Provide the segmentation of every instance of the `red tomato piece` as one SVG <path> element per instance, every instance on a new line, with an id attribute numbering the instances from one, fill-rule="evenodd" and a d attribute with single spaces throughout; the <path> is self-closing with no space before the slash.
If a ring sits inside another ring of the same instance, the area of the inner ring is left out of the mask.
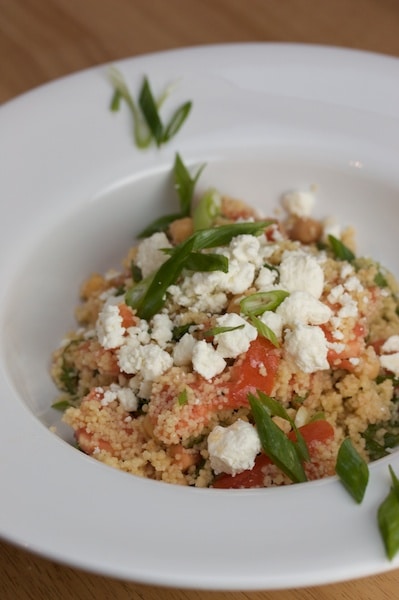
<path id="1" fill-rule="evenodd" d="M 231 406 L 246 406 L 248 403 L 247 397 L 248 393 L 254 393 L 258 390 L 270 395 L 274 386 L 276 374 L 281 358 L 280 350 L 273 345 L 270 341 L 263 337 L 258 336 L 251 344 L 244 357 L 233 366 L 230 392 Z"/>

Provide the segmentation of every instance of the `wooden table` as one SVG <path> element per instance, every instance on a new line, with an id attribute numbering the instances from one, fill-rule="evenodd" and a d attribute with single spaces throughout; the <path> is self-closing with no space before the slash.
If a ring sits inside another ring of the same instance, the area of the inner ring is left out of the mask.
<path id="1" fill-rule="evenodd" d="M 4 0 L 0 0 L 0 102 L 5 102 L 37 85 L 84 68 L 129 56 L 178 47 L 213 43 L 251 41 L 273 41 L 317 43 L 362 49 L 399 56 L 399 0 Z M 5 542 L 0 542 L 0 600 L 56 599 L 137 600 L 245 600 L 345 600 L 392 600 L 399 597 L 399 571 L 355 581 L 298 590 L 255 592 L 204 592 L 160 588 L 119 581 L 79 571 L 30 554 Z"/>

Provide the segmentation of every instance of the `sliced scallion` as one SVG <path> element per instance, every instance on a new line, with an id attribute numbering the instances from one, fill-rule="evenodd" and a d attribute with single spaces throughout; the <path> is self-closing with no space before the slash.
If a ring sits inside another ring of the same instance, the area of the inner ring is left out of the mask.
<path id="1" fill-rule="evenodd" d="M 193 222 L 194 230 L 209 228 L 213 224 L 216 217 L 221 214 L 221 205 L 222 201 L 220 193 L 215 189 L 208 189 L 201 197 L 193 212 Z"/>
<path id="2" fill-rule="evenodd" d="M 328 240 L 334 255 L 337 260 L 352 262 L 356 258 L 354 253 L 339 239 L 332 235 L 328 235 Z"/>
<path id="3" fill-rule="evenodd" d="M 390 491 L 385 499 L 378 508 L 377 519 L 379 528 L 383 541 L 387 556 L 391 561 L 399 550 L 399 481 L 391 466 L 389 466 L 390 473 L 392 482 Z"/>
<path id="4" fill-rule="evenodd" d="M 264 401 L 261 400 L 260 395 L 256 396 L 252 394 L 248 394 L 248 399 L 254 419 L 263 450 L 272 461 L 276 465 L 295 483 L 307 481 L 307 478 L 303 466 L 301 456 L 295 443 L 291 441 L 283 431 L 273 422 L 270 410 Z M 280 409 L 277 410 L 281 414 Z"/>
<path id="5" fill-rule="evenodd" d="M 274 311 L 283 301 L 289 294 L 287 291 L 281 290 L 270 290 L 272 291 L 260 292 L 252 294 L 244 298 L 240 301 L 240 307 L 243 314 L 257 316 L 262 314 L 267 311 Z"/>
<path id="6" fill-rule="evenodd" d="M 369 478 L 369 470 L 367 464 L 354 447 L 350 438 L 346 438 L 341 444 L 338 452 L 336 464 L 336 472 L 344 486 L 350 494 L 358 503 L 362 502 L 365 493 Z"/>
<path id="7" fill-rule="evenodd" d="M 250 320 L 251 324 L 257 329 L 259 335 L 270 341 L 274 346 L 278 348 L 280 344 L 277 337 L 275 333 L 269 326 L 256 316 L 251 315 Z"/>

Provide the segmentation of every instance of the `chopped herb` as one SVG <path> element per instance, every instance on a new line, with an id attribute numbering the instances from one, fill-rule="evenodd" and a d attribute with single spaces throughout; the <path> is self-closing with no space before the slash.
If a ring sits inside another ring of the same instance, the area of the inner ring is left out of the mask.
<path id="1" fill-rule="evenodd" d="M 388 287 L 388 283 L 385 277 L 382 273 L 381 271 L 378 271 L 374 278 L 374 282 L 378 287 L 383 288 Z"/>
<path id="2" fill-rule="evenodd" d="M 302 444 L 300 447 L 288 438 L 286 434 L 273 422 L 271 408 L 276 411 L 275 415 L 282 416 L 286 411 L 279 403 L 259 392 L 257 396 L 249 393 L 248 398 L 252 412 L 263 449 L 266 454 L 294 483 L 303 482 L 307 480 L 307 478 L 302 464 L 304 451 Z"/>
<path id="3" fill-rule="evenodd" d="M 130 268 L 133 281 L 136 283 L 140 282 L 143 279 L 141 270 L 132 260 L 131 264 L 131 268 Z"/>
<path id="4" fill-rule="evenodd" d="M 186 388 L 181 392 L 180 392 L 177 399 L 180 406 L 183 406 L 187 404 L 188 400 L 187 388 L 186 390 Z"/>
<path id="5" fill-rule="evenodd" d="M 336 464 L 336 472 L 344 486 L 351 495 L 358 503 L 362 502 L 365 493 L 369 478 L 369 470 L 367 464 L 354 447 L 349 437 L 342 442 L 338 452 Z"/>
<path id="6" fill-rule="evenodd" d="M 354 253 L 340 240 L 332 235 L 328 235 L 328 240 L 334 255 L 337 260 L 352 262 L 356 258 Z"/>
<path id="7" fill-rule="evenodd" d="M 389 454 L 388 450 L 394 448 L 399 445 L 399 434 L 398 430 L 399 426 L 399 422 L 394 421 L 388 422 L 374 424 L 370 424 L 367 428 L 361 435 L 365 439 L 366 449 L 372 461 L 383 457 Z M 377 435 L 382 428 L 386 430 L 385 434 L 382 437 Z"/>
<path id="8" fill-rule="evenodd" d="M 399 482 L 391 466 L 389 466 L 390 473 L 392 482 L 390 491 L 385 499 L 378 508 L 377 519 L 379 528 L 383 541 L 387 556 L 391 561 L 399 550 Z"/>
<path id="9" fill-rule="evenodd" d="M 174 327 L 172 333 L 173 342 L 174 341 L 179 341 L 185 334 L 189 332 L 190 328 L 196 324 L 192 322 L 181 326 Z"/>
<path id="10" fill-rule="evenodd" d="M 246 315 L 257 316 L 262 314 L 267 311 L 274 311 L 283 301 L 289 294 L 289 293 L 283 290 L 272 290 L 274 291 L 260 292 L 249 295 L 240 301 L 240 305 L 242 312 Z"/>

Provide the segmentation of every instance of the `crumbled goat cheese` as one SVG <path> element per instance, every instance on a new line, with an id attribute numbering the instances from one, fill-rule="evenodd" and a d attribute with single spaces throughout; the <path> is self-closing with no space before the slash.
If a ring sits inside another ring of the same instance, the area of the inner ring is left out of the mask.
<path id="1" fill-rule="evenodd" d="M 294 291 L 279 305 L 275 312 L 282 317 L 284 325 L 292 326 L 298 323 L 318 325 L 325 323 L 330 319 L 332 312 L 330 308 L 325 304 L 316 299 L 313 295 L 305 291 Z"/>
<path id="2" fill-rule="evenodd" d="M 229 245 L 229 249 L 230 257 L 241 263 L 252 262 L 255 266 L 260 267 L 262 264 L 262 260 L 260 256 L 260 242 L 257 236 L 252 235 L 242 234 L 233 238 Z"/>
<path id="3" fill-rule="evenodd" d="M 225 358 L 234 358 L 247 351 L 251 342 L 257 337 L 257 329 L 236 313 L 226 313 L 216 319 L 216 327 L 240 327 L 240 329 L 234 329 L 234 330 L 221 333 L 215 335 L 214 338 L 217 345 L 217 350 L 220 355 Z"/>
<path id="4" fill-rule="evenodd" d="M 124 342 L 124 337 L 126 330 L 122 324 L 123 320 L 120 314 L 118 306 L 106 303 L 100 313 L 97 320 L 96 329 L 98 340 L 102 347 L 106 349 L 113 349 L 121 346 Z"/>
<path id="5" fill-rule="evenodd" d="M 137 410 L 138 404 L 137 398 L 132 389 L 122 387 L 116 384 L 112 383 L 109 389 L 104 391 L 104 396 L 101 402 L 102 405 L 107 405 L 113 401 L 118 400 L 120 404 L 125 410 L 129 412 Z"/>
<path id="6" fill-rule="evenodd" d="M 279 339 L 282 337 L 282 333 L 284 322 L 283 324 L 283 319 L 280 315 L 275 312 L 271 311 L 266 311 L 260 316 L 260 320 L 273 331 L 277 338 Z"/>
<path id="7" fill-rule="evenodd" d="M 170 248 L 171 245 L 166 235 L 162 232 L 158 232 L 147 238 L 146 238 L 139 244 L 136 258 L 135 260 L 136 264 L 141 270 L 143 278 L 146 277 L 158 269 L 158 268 L 170 257 L 161 250 L 164 248 Z"/>
<path id="8" fill-rule="evenodd" d="M 391 372 L 396 376 L 399 376 L 399 352 L 396 352 L 392 354 L 385 354 L 380 356 L 380 363 L 383 368 Z"/>
<path id="9" fill-rule="evenodd" d="M 273 288 L 275 283 L 278 276 L 278 272 L 276 269 L 272 269 L 265 267 L 261 267 L 258 273 L 258 275 L 254 283 L 256 287 L 259 291 L 268 291 Z"/>
<path id="10" fill-rule="evenodd" d="M 146 345 L 141 345 L 136 338 L 131 338 L 124 345 L 120 347 L 117 353 L 118 359 L 118 364 L 122 372 L 129 374 L 135 374 L 139 373 L 144 381 L 152 381 L 161 375 L 173 366 L 173 359 L 170 354 L 155 344 L 151 343 Z"/>
<path id="11" fill-rule="evenodd" d="M 314 205 L 315 201 L 315 197 L 313 193 L 309 192 L 303 192 L 296 191 L 285 194 L 282 199 L 282 203 L 285 209 L 292 215 L 301 217 L 305 217 L 309 216 L 312 212 Z"/>
<path id="12" fill-rule="evenodd" d="M 324 283 L 324 272 L 317 259 L 311 255 L 299 250 L 288 252 L 284 252 L 282 260 L 279 268 L 280 274 L 280 287 L 290 292 L 297 291 L 307 291 L 316 298 L 319 299 L 323 291 Z"/>
<path id="13" fill-rule="evenodd" d="M 208 437 L 208 449 L 211 466 L 216 474 L 225 473 L 235 475 L 245 470 L 253 468 L 256 456 L 261 451 L 261 445 L 257 431 L 251 424 L 239 419 L 231 425 L 227 427 L 217 426 L 211 431 Z"/>
<path id="14" fill-rule="evenodd" d="M 392 335 L 387 339 L 381 347 L 381 351 L 384 353 L 397 352 L 399 352 L 399 335 Z"/>
<path id="15" fill-rule="evenodd" d="M 208 381 L 223 371 L 226 365 L 226 361 L 224 359 L 216 350 L 213 346 L 204 340 L 200 340 L 195 343 L 192 354 L 192 359 L 193 369 Z"/>
<path id="16" fill-rule="evenodd" d="M 155 315 L 152 320 L 151 334 L 151 338 L 157 342 L 159 346 L 163 348 L 172 340 L 173 332 L 173 323 L 167 314 L 160 313 Z"/>
<path id="17" fill-rule="evenodd" d="M 194 345 L 195 345 L 197 340 L 189 333 L 185 333 L 182 337 L 176 344 L 174 348 L 173 354 L 174 364 L 177 366 L 186 366 L 191 364 Z"/>
<path id="18" fill-rule="evenodd" d="M 342 238 L 341 237 L 341 226 L 331 217 L 327 217 L 322 223 L 323 229 L 323 233 L 322 240 L 327 242 L 329 234 L 338 239 Z"/>
<path id="19" fill-rule="evenodd" d="M 296 326 L 293 330 L 287 330 L 285 333 L 285 343 L 284 347 L 286 352 L 293 360 L 299 369 L 306 373 L 312 373 L 320 370 L 329 369 L 329 364 L 327 360 L 327 354 L 328 350 L 327 341 L 323 332 L 319 326 L 301 325 Z"/>

